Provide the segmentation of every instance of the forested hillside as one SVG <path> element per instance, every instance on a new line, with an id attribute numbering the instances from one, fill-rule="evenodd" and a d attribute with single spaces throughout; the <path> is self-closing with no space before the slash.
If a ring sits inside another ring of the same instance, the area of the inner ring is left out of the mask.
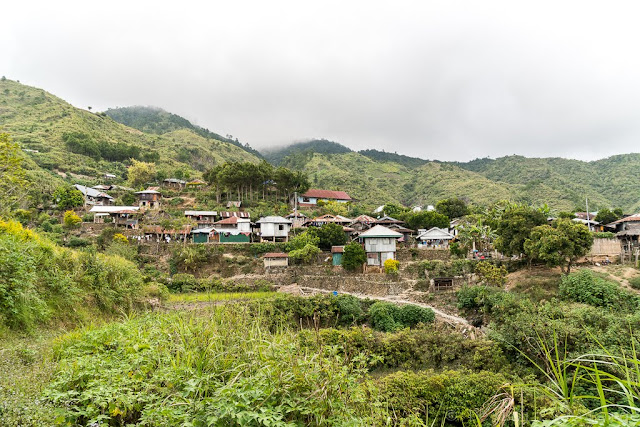
<path id="1" fill-rule="evenodd" d="M 300 142 L 285 146 L 271 149 L 264 149 L 262 152 L 263 156 L 270 162 L 276 165 L 281 164 L 287 157 L 290 164 L 297 159 L 298 162 L 302 163 L 314 153 L 325 154 L 333 154 L 348 153 L 353 151 L 345 146 L 335 142 L 321 139 Z"/>
<path id="2" fill-rule="evenodd" d="M 131 107 L 111 108 L 107 109 L 104 113 L 115 121 L 129 127 L 148 133 L 158 134 L 160 135 L 179 130 L 189 130 L 199 135 L 204 138 L 217 140 L 235 145 L 250 153 L 259 157 L 261 156 L 257 151 L 251 148 L 248 144 L 242 145 L 238 140 L 231 137 L 224 137 L 205 128 L 193 124 L 188 120 L 182 117 L 157 107 L 141 106 L 133 106 Z"/>
<path id="3" fill-rule="evenodd" d="M 41 89 L 30 87 L 8 79 L 0 80 L 0 130 L 8 134 L 23 150 L 26 161 L 24 165 L 31 177 L 46 187 L 40 190 L 48 191 L 62 178 L 77 180 L 98 180 L 106 173 L 114 174 L 120 179 L 126 177 L 127 168 L 132 159 L 154 162 L 161 173 L 168 176 L 178 172 L 183 176 L 188 175 L 195 176 L 206 169 L 228 161 L 246 161 L 257 162 L 259 158 L 237 145 L 203 136 L 187 128 L 179 128 L 161 135 L 145 133 L 118 123 L 103 113 L 95 113 L 74 107 L 61 99 Z"/>

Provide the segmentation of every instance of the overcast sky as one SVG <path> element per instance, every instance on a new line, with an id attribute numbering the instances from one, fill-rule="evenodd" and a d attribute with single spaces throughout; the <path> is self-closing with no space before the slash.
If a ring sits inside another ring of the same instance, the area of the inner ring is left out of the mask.
<path id="1" fill-rule="evenodd" d="M 159 106 L 220 134 L 230 134 L 258 149 L 311 138 L 327 138 L 357 149 L 373 148 L 430 159 L 459 160 L 517 154 L 529 156 L 559 156 L 590 160 L 620 153 L 640 152 L 640 2 L 540 1 L 415 1 L 200 1 L 18 1 L 3 3 L 0 30 L 0 74 L 46 90 L 84 109 L 91 105 L 95 112 L 116 106 L 147 105 Z"/>

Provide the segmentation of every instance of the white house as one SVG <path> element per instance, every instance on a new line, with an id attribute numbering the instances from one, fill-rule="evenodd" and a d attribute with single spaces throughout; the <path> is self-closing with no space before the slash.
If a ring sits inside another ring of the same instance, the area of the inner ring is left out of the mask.
<path id="1" fill-rule="evenodd" d="M 275 241 L 287 242 L 289 233 L 293 222 L 280 216 L 266 216 L 257 221 L 260 226 L 260 237 L 261 241 L 268 241 L 277 242 Z"/>
<path id="2" fill-rule="evenodd" d="M 222 230 L 237 231 L 243 233 L 251 233 L 251 224 L 250 219 L 246 218 L 233 217 L 229 217 L 214 223 L 214 227 L 218 230 Z"/>
<path id="3" fill-rule="evenodd" d="M 367 265 L 382 266 L 387 259 L 395 259 L 396 255 L 396 240 L 404 236 L 400 233 L 389 229 L 381 225 L 377 225 L 359 235 L 360 241 L 364 242 L 365 250 L 367 254 Z"/>
<path id="4" fill-rule="evenodd" d="M 315 207 L 319 201 L 325 201 L 323 202 L 332 201 L 342 203 L 349 202 L 353 200 L 345 191 L 339 191 L 315 189 L 311 189 L 298 197 L 298 205 L 301 207 Z"/>
<path id="5" fill-rule="evenodd" d="M 455 236 L 446 230 L 437 227 L 433 227 L 432 229 L 426 230 L 421 231 L 417 238 L 419 242 L 419 247 L 423 248 L 440 249 L 447 249 L 449 246 L 449 242 L 455 238 Z"/>

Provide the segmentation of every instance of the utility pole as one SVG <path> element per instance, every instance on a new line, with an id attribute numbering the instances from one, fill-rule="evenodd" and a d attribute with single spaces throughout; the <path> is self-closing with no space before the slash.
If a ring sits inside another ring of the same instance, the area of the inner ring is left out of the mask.
<path id="1" fill-rule="evenodd" d="M 591 225 L 590 220 L 590 216 L 588 202 L 588 198 L 585 198 L 586 204 L 586 210 L 587 224 L 589 231 L 593 231 Z"/>

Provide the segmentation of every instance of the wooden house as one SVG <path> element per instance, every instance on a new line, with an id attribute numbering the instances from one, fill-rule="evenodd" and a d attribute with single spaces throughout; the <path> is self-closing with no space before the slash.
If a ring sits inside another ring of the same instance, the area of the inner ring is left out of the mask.
<path id="1" fill-rule="evenodd" d="M 390 225 L 395 224 L 400 225 L 404 225 L 405 223 L 404 221 L 398 220 L 387 215 L 383 216 L 383 217 L 376 219 L 374 225 L 382 225 L 387 227 Z"/>
<path id="2" fill-rule="evenodd" d="M 163 180 L 163 187 L 169 188 L 171 189 L 180 190 L 184 189 L 186 185 L 186 181 L 174 178 L 168 178 Z"/>
<path id="3" fill-rule="evenodd" d="M 367 265 L 372 266 L 382 266 L 387 259 L 396 259 L 396 241 L 404 236 L 400 233 L 389 229 L 381 225 L 377 225 L 360 234 L 358 238 L 364 244 L 364 248 L 367 255 Z"/>
<path id="4" fill-rule="evenodd" d="M 409 241 L 410 237 L 414 232 L 414 230 L 407 228 L 402 225 L 398 224 L 391 224 L 386 227 L 394 231 L 401 233 L 404 236 L 397 241 L 400 242 L 405 243 Z"/>
<path id="5" fill-rule="evenodd" d="M 195 228 L 203 228 L 212 227 L 216 221 L 217 213 L 216 211 L 200 211 L 188 210 L 184 212 L 185 217 L 190 220 L 195 222 L 197 224 Z"/>
<path id="6" fill-rule="evenodd" d="M 224 219 L 233 217 L 249 219 L 250 218 L 250 214 L 249 212 L 239 211 L 221 211 L 220 213 L 219 211 L 219 216 Z"/>
<path id="7" fill-rule="evenodd" d="M 346 227 L 353 222 L 353 220 L 340 215 L 335 215 L 327 214 L 311 219 L 307 220 L 304 225 L 307 227 L 311 226 L 316 227 L 320 227 L 326 224 L 331 223 L 335 223 Z"/>
<path id="8" fill-rule="evenodd" d="M 154 189 L 148 187 L 148 189 L 134 193 L 137 195 L 139 208 L 144 211 L 149 210 L 159 210 L 160 208 L 162 196 L 161 193 Z"/>
<path id="9" fill-rule="evenodd" d="M 307 216 L 300 212 L 294 212 L 284 217 L 292 222 L 292 228 L 299 228 L 303 227 L 305 222 L 309 219 L 308 218 Z"/>
<path id="10" fill-rule="evenodd" d="M 361 215 L 355 218 L 354 218 L 352 222 L 349 226 L 351 228 L 356 232 L 361 232 L 366 230 L 370 228 L 375 225 L 376 219 L 370 216 L 366 215 Z"/>
<path id="11" fill-rule="evenodd" d="M 83 194 L 84 202 L 86 205 L 99 206 L 105 206 L 112 205 L 114 199 L 109 195 L 97 189 L 89 187 L 84 186 L 79 184 L 75 184 L 74 187 Z"/>
<path id="12" fill-rule="evenodd" d="M 259 234 L 261 242 L 269 241 L 270 242 L 288 242 L 288 238 L 292 223 L 291 221 L 280 216 L 266 216 L 257 221 L 260 228 Z"/>
<path id="13" fill-rule="evenodd" d="M 94 215 L 94 223 L 105 223 L 107 217 L 116 226 L 121 226 L 134 229 L 138 228 L 139 216 L 139 207 L 135 206 L 93 206 L 89 212 Z"/>

